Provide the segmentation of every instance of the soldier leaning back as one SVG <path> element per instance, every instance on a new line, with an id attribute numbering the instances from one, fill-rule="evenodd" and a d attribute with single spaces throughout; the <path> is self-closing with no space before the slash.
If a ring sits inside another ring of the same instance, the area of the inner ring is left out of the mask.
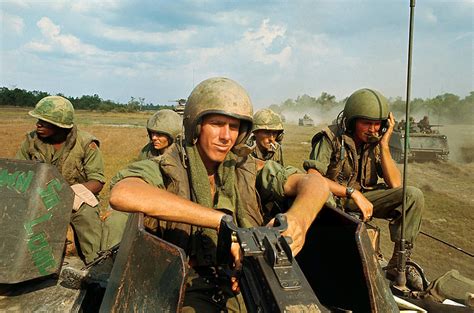
<path id="1" fill-rule="evenodd" d="M 184 113 L 185 142 L 183 147 L 176 146 L 159 157 L 134 163 L 118 173 L 113 180 L 110 202 L 114 209 L 131 212 L 141 212 L 162 220 L 176 222 L 173 229 L 163 229 L 163 238 L 178 245 L 186 251 L 191 268 L 187 283 L 183 312 L 219 312 L 223 310 L 245 312 L 246 308 L 241 295 L 237 293 L 238 288 L 236 280 L 219 271 L 215 259 L 217 234 L 221 219 L 225 213 L 232 214 L 239 227 L 261 226 L 263 219 L 258 197 L 264 202 L 286 197 L 295 197 L 294 202 L 287 212 L 288 228 L 284 235 L 293 237 L 291 247 L 294 254 L 299 252 L 305 240 L 305 234 L 329 195 L 327 184 L 319 174 L 299 174 L 295 168 L 285 168 L 273 161 L 262 162 L 250 156 L 239 156 L 234 153 L 236 146 L 244 144 L 252 128 L 252 104 L 246 91 L 238 83 L 226 78 L 211 78 L 200 83 L 190 94 Z M 240 247 L 234 243 L 231 250 L 236 268 L 240 266 Z"/>

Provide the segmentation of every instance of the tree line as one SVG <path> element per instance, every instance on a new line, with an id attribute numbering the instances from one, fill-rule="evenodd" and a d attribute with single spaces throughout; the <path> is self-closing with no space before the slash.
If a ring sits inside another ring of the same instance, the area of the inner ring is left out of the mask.
<path id="1" fill-rule="evenodd" d="M 438 121 L 462 124 L 474 124 L 474 91 L 471 91 L 469 95 L 463 98 L 451 93 L 445 93 L 428 99 L 415 98 L 410 101 L 410 113 L 415 116 L 426 115 L 430 117 L 432 122 Z M 305 94 L 294 99 L 288 99 L 279 104 L 272 104 L 270 107 L 273 111 L 284 114 L 287 112 L 298 112 L 303 113 L 309 110 L 316 110 L 323 113 L 328 112 L 338 112 L 343 110 L 344 104 L 347 98 L 338 101 L 335 96 L 322 92 L 319 97 L 313 97 Z M 391 111 L 397 116 L 404 116 L 406 101 L 400 97 L 388 99 Z"/>
<path id="2" fill-rule="evenodd" d="M 432 121 L 446 121 L 464 124 L 470 124 L 474 123 L 474 91 L 471 91 L 469 95 L 463 98 L 451 93 L 445 93 L 428 99 L 414 98 L 411 102 L 411 113 L 414 115 L 427 115 L 431 117 Z M 80 97 L 69 97 L 62 94 L 56 94 L 69 99 L 76 109 L 93 110 L 105 112 L 113 111 L 118 112 L 130 112 L 150 110 L 169 109 L 173 109 L 175 105 L 155 105 L 151 103 L 145 103 L 145 98 L 137 97 L 139 98 L 131 97 L 127 103 L 120 103 L 110 100 L 104 100 L 98 94 L 90 95 L 84 95 Z M 323 91 L 319 97 L 314 97 L 306 94 L 299 96 L 295 99 L 288 99 L 279 104 L 272 104 L 269 108 L 279 113 L 290 112 L 299 112 L 303 113 L 308 110 L 317 110 L 321 112 L 341 111 L 347 98 L 338 101 L 335 96 Z M 5 105 L 25 107 L 33 107 L 42 98 L 50 95 L 49 93 L 41 91 L 29 91 L 17 88 L 11 89 L 4 87 L 0 87 L 0 105 Z M 405 112 L 405 100 L 400 97 L 389 98 L 390 109 L 397 116 L 403 116 Z"/>
<path id="3" fill-rule="evenodd" d="M 131 97 L 127 103 L 121 103 L 110 100 L 104 100 L 98 94 L 90 95 L 84 95 L 80 97 L 72 97 L 66 96 L 60 93 L 55 95 L 64 97 L 70 100 L 75 109 L 90 110 L 105 112 L 113 111 L 116 112 L 130 112 L 165 109 L 173 109 L 174 105 L 155 105 L 151 103 L 145 103 L 145 98 L 137 97 L 139 98 Z M 0 87 L 0 106 L 34 107 L 39 100 L 52 94 L 41 91 L 29 91 L 17 88 L 11 89 L 4 87 Z"/>

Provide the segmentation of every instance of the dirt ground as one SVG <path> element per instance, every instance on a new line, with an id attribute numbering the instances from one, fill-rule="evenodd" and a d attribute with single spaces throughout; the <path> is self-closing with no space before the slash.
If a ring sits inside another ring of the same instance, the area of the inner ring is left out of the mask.
<path id="1" fill-rule="evenodd" d="M 447 134 L 450 147 L 450 161 L 443 163 L 410 163 L 407 172 L 408 183 L 421 189 L 425 196 L 425 209 L 421 230 L 429 234 L 471 253 L 474 253 L 474 201 L 471 193 L 474 189 L 474 141 L 472 137 L 474 130 L 474 125 L 451 125 L 441 128 L 439 132 Z M 103 114 L 79 111 L 76 115 L 79 128 L 94 134 L 100 141 L 106 167 L 104 171 L 108 182 L 117 171 L 136 158 L 140 149 L 148 141 L 144 126 L 150 114 L 139 113 L 129 114 L 107 113 Z M 433 279 L 452 269 L 457 269 L 465 276 L 474 279 L 474 258 L 444 244 L 421 234 L 417 240 L 413 258 L 422 265 L 429 279 Z M 15 108 L 0 108 L 0 158 L 13 158 L 27 131 L 33 130 L 35 120 L 27 116 L 27 110 Z M 313 127 L 305 127 L 289 124 L 285 126 L 284 149 L 285 163 L 301 168 L 303 160 L 309 156 L 311 136 L 324 125 Z M 382 251 L 386 257 L 390 257 L 392 248 L 388 239 L 387 221 L 374 221 L 382 229 Z M 101 206 L 106 207 L 109 189 L 107 184 L 101 194 Z"/>

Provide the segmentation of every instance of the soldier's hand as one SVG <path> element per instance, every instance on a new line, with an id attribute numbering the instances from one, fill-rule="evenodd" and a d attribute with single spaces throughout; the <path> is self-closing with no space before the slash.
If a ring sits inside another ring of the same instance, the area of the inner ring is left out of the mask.
<path id="1" fill-rule="evenodd" d="M 384 133 L 380 142 L 380 144 L 382 147 L 384 146 L 388 147 L 390 139 L 392 135 L 394 128 L 395 124 L 395 120 L 392 112 L 390 112 L 387 121 L 387 131 Z"/>
<path id="2" fill-rule="evenodd" d="M 233 273 L 231 277 L 231 288 L 234 293 L 240 293 L 239 279 L 242 268 L 242 259 L 243 257 L 241 248 L 239 243 L 237 243 L 233 242 L 231 246 L 231 256 L 232 254 L 234 268 L 233 269 Z"/>
<path id="3" fill-rule="evenodd" d="M 282 233 L 283 236 L 291 237 L 292 241 L 290 245 L 293 255 L 297 255 L 301 250 L 304 244 L 306 231 L 304 228 L 304 224 L 295 217 L 290 213 L 286 213 L 288 227 L 287 230 Z M 273 218 L 266 226 L 272 226 L 274 222 Z"/>
<path id="4" fill-rule="evenodd" d="M 373 205 L 360 191 L 356 190 L 355 190 L 352 195 L 351 197 L 355 203 L 362 213 L 363 217 L 363 221 L 367 221 L 371 219 L 372 218 L 373 210 Z"/>

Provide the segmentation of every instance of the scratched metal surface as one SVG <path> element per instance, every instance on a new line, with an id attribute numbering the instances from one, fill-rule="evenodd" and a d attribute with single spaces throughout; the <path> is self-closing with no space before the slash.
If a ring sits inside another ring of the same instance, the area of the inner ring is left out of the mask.
<path id="1" fill-rule="evenodd" d="M 52 274 L 58 274 L 61 266 L 65 242 L 67 227 L 70 217 L 73 200 L 73 192 L 55 167 L 42 163 L 4 159 L 0 159 L 0 284 L 21 282 Z"/>

